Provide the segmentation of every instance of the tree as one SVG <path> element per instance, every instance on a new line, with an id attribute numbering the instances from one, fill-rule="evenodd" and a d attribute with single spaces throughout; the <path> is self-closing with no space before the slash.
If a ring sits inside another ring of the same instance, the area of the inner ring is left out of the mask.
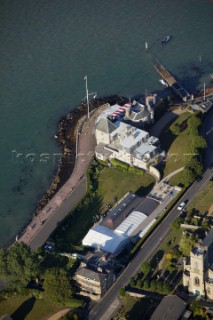
<path id="1" fill-rule="evenodd" d="M 150 284 L 150 288 L 154 291 L 156 291 L 157 287 L 157 281 L 156 280 L 152 280 Z"/>
<path id="2" fill-rule="evenodd" d="M 136 285 L 139 289 L 142 288 L 142 281 L 143 280 L 139 279 L 136 281 Z"/>
<path id="3" fill-rule="evenodd" d="M 163 285 L 163 290 L 165 293 L 169 293 L 171 289 L 170 285 L 168 284 L 170 283 L 164 282 Z"/>
<path id="4" fill-rule="evenodd" d="M 197 316 L 203 316 L 204 314 L 202 307 L 198 301 L 193 301 L 191 305 L 191 310 L 193 311 L 193 315 L 194 317 Z"/>
<path id="5" fill-rule="evenodd" d="M 119 294 L 121 297 L 125 297 L 126 293 L 125 288 L 120 288 L 119 290 Z"/>
<path id="6" fill-rule="evenodd" d="M 6 257 L 7 265 L 7 274 L 10 286 L 19 290 L 19 289 L 24 287 L 33 279 L 34 279 L 39 272 L 39 264 L 37 260 L 37 258 L 35 254 L 31 252 L 30 247 L 25 244 L 16 242 L 8 249 Z"/>
<path id="7" fill-rule="evenodd" d="M 0 249 L 0 276 L 3 277 L 7 276 L 8 275 L 7 264 L 7 253 L 5 249 L 1 248 Z"/>
<path id="8" fill-rule="evenodd" d="M 190 166 L 186 166 L 181 175 L 181 181 L 186 187 L 190 185 L 196 178 L 197 177 L 195 173 L 192 171 Z"/>
<path id="9" fill-rule="evenodd" d="M 161 292 L 163 291 L 163 283 L 160 279 L 157 283 L 157 289 L 160 293 Z"/>
<path id="10" fill-rule="evenodd" d="M 134 287 L 136 285 L 136 281 L 133 277 L 130 279 L 130 283 L 131 287 Z"/>
<path id="11" fill-rule="evenodd" d="M 45 274 L 43 288 L 45 292 L 45 296 L 48 300 L 53 302 L 64 303 L 68 302 L 72 298 L 72 294 L 73 292 L 72 288 L 68 274 L 65 270 L 58 268 L 51 268 L 53 269 L 48 269 Z"/>
<path id="12" fill-rule="evenodd" d="M 180 244 L 180 249 L 183 255 L 185 256 L 189 256 L 190 253 L 194 245 L 195 240 L 194 240 L 190 237 L 183 236 L 181 239 Z"/>
<path id="13" fill-rule="evenodd" d="M 176 218 L 172 224 L 172 230 L 175 231 L 179 229 L 180 227 L 181 222 L 181 218 L 179 217 L 177 218 Z"/>
<path id="14" fill-rule="evenodd" d="M 151 270 L 151 264 L 147 262 L 145 262 L 141 264 L 141 270 L 145 275 L 149 273 Z"/>
<path id="15" fill-rule="evenodd" d="M 143 284 L 144 289 L 148 289 L 150 286 L 149 280 L 145 280 Z"/>
<path id="16" fill-rule="evenodd" d="M 190 117 L 187 123 L 188 123 L 188 125 L 190 129 L 191 133 L 197 132 L 198 128 L 201 126 L 202 122 L 199 116 L 200 115 L 194 115 Z"/>

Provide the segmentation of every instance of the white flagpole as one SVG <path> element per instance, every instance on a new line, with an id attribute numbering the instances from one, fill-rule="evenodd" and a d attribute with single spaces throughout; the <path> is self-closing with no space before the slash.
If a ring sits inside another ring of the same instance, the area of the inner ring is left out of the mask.
<path id="1" fill-rule="evenodd" d="M 84 78 L 84 79 L 86 82 L 86 96 L 88 111 L 88 120 L 90 118 L 89 103 L 88 91 L 87 78 L 87 74 Z"/>

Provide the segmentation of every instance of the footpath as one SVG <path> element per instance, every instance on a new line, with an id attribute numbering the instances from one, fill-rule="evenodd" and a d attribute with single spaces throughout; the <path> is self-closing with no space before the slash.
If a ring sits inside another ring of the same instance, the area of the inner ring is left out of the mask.
<path id="1" fill-rule="evenodd" d="M 87 188 L 87 184 L 86 177 L 87 169 L 94 155 L 96 145 L 94 131 L 94 125 L 97 118 L 102 111 L 109 106 L 108 104 L 100 107 L 92 113 L 89 119 L 84 116 L 80 121 L 76 131 L 77 154 L 75 162 L 75 166 L 72 175 L 68 180 L 56 194 L 48 203 L 32 220 L 20 237 L 16 240 L 24 243 L 30 246 L 33 251 L 43 245 L 60 222 L 66 217 L 68 213 L 76 207 L 79 202 L 85 195 Z"/>

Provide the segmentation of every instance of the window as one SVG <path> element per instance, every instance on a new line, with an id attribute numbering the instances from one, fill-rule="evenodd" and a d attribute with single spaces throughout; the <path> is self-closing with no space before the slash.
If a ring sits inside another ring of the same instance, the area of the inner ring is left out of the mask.
<path id="1" fill-rule="evenodd" d="M 194 280 L 195 285 L 199 286 L 200 285 L 200 281 L 198 277 L 197 276 Z"/>

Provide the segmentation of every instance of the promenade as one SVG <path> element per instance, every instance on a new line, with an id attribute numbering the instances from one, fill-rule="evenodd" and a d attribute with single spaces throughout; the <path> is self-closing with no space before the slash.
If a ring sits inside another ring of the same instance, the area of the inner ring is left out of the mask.
<path id="1" fill-rule="evenodd" d="M 80 201 L 85 195 L 87 187 L 86 175 L 87 169 L 94 155 L 95 148 L 96 144 L 94 132 L 93 128 L 98 115 L 109 106 L 108 104 L 100 107 L 92 113 L 91 118 L 87 120 L 86 116 L 82 117 L 79 123 L 76 131 L 77 153 L 74 170 L 71 176 L 68 180 L 42 210 L 34 217 L 17 241 L 22 242 L 30 246 L 33 251 L 43 245 L 60 222 L 66 217 L 69 212 L 75 208 Z"/>

